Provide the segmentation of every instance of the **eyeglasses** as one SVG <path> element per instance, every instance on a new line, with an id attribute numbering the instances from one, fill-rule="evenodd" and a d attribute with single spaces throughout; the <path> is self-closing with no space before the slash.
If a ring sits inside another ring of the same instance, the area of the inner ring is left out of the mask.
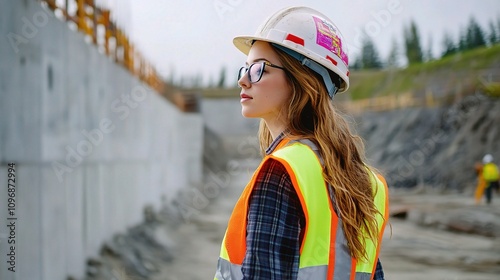
<path id="1" fill-rule="evenodd" d="M 266 66 L 267 66 L 284 70 L 286 69 L 282 67 L 271 63 L 266 61 L 261 61 L 263 62 L 257 62 L 252 64 L 248 67 L 241 67 L 238 73 L 238 80 L 240 80 L 247 72 L 250 83 L 255 83 L 259 82 L 262 77 L 263 74 Z"/>

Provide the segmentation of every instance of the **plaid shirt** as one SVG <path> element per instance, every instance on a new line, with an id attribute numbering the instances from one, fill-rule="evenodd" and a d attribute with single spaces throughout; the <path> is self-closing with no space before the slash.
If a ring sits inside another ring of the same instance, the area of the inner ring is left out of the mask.
<path id="1" fill-rule="evenodd" d="M 265 164 L 257 176 L 255 185 L 249 203 L 246 245 L 247 249 L 242 268 L 244 279 L 297 279 L 299 264 L 300 248 L 302 237 L 301 230 L 305 225 L 305 217 L 301 207 L 300 201 L 294 189 L 289 175 L 283 165 L 277 161 L 270 159 Z M 278 136 L 266 151 L 266 154 L 271 154 L 284 137 L 283 133 Z M 384 276 L 381 264 L 378 260 L 374 280 L 383 280 Z"/>

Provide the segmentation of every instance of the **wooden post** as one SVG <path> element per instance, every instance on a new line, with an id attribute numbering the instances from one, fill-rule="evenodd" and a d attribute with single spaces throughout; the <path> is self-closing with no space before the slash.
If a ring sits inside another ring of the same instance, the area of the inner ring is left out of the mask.
<path id="1" fill-rule="evenodd" d="M 53 11 L 55 11 L 57 8 L 57 4 L 56 6 L 55 0 L 44 0 L 44 2 L 46 2 L 49 8 Z"/>
<path id="2" fill-rule="evenodd" d="M 76 0 L 77 2 L 77 25 L 79 30 L 85 33 L 86 29 L 86 25 L 85 21 L 86 19 L 85 12 L 85 8 L 84 1 L 86 0 Z"/>
<path id="3" fill-rule="evenodd" d="M 91 31 L 92 29 L 92 40 L 95 46 L 96 44 L 97 46 L 97 21 L 97 14 L 98 10 L 93 0 L 88 0 L 91 1 L 90 4 L 92 8 L 92 21 L 93 25 Z"/>
<path id="4" fill-rule="evenodd" d="M 100 18 L 99 22 L 103 25 L 105 29 L 104 36 L 104 43 L 106 55 L 110 56 L 109 45 L 109 38 L 111 37 L 110 24 L 110 11 L 108 10 L 100 10 Z"/>
<path id="5" fill-rule="evenodd" d="M 70 20 L 69 19 L 68 10 L 69 0 L 65 0 L 65 13 L 66 21 Z"/>

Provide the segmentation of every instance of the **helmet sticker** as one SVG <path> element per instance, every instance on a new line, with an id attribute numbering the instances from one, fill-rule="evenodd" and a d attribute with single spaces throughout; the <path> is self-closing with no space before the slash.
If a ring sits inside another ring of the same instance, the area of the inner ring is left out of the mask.
<path id="1" fill-rule="evenodd" d="M 320 18 L 313 16 L 316 25 L 317 33 L 317 44 L 325 48 L 337 56 L 348 66 L 348 59 L 347 54 L 343 51 L 341 38 L 337 34 L 337 29 L 332 25 L 328 22 Z"/>

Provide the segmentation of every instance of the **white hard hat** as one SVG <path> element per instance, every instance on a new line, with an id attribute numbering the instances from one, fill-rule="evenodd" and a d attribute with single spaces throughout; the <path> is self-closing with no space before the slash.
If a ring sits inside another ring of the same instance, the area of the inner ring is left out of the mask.
<path id="1" fill-rule="evenodd" d="M 486 154 L 483 158 L 483 163 L 485 164 L 489 163 L 493 161 L 493 156 L 490 154 Z"/>
<path id="2" fill-rule="evenodd" d="M 254 41 L 262 41 L 269 42 L 288 53 L 319 74 L 323 76 L 324 81 L 331 98 L 333 98 L 333 93 L 329 92 L 333 85 L 325 68 L 337 74 L 341 79 L 341 84 L 338 92 L 343 92 L 347 90 L 349 86 L 349 82 L 348 59 L 342 36 L 338 29 L 328 17 L 313 9 L 305 7 L 291 7 L 280 10 L 268 18 L 258 29 L 254 36 L 239 36 L 234 38 L 233 42 L 236 47 L 245 54 L 248 54 L 251 47 Z"/>

